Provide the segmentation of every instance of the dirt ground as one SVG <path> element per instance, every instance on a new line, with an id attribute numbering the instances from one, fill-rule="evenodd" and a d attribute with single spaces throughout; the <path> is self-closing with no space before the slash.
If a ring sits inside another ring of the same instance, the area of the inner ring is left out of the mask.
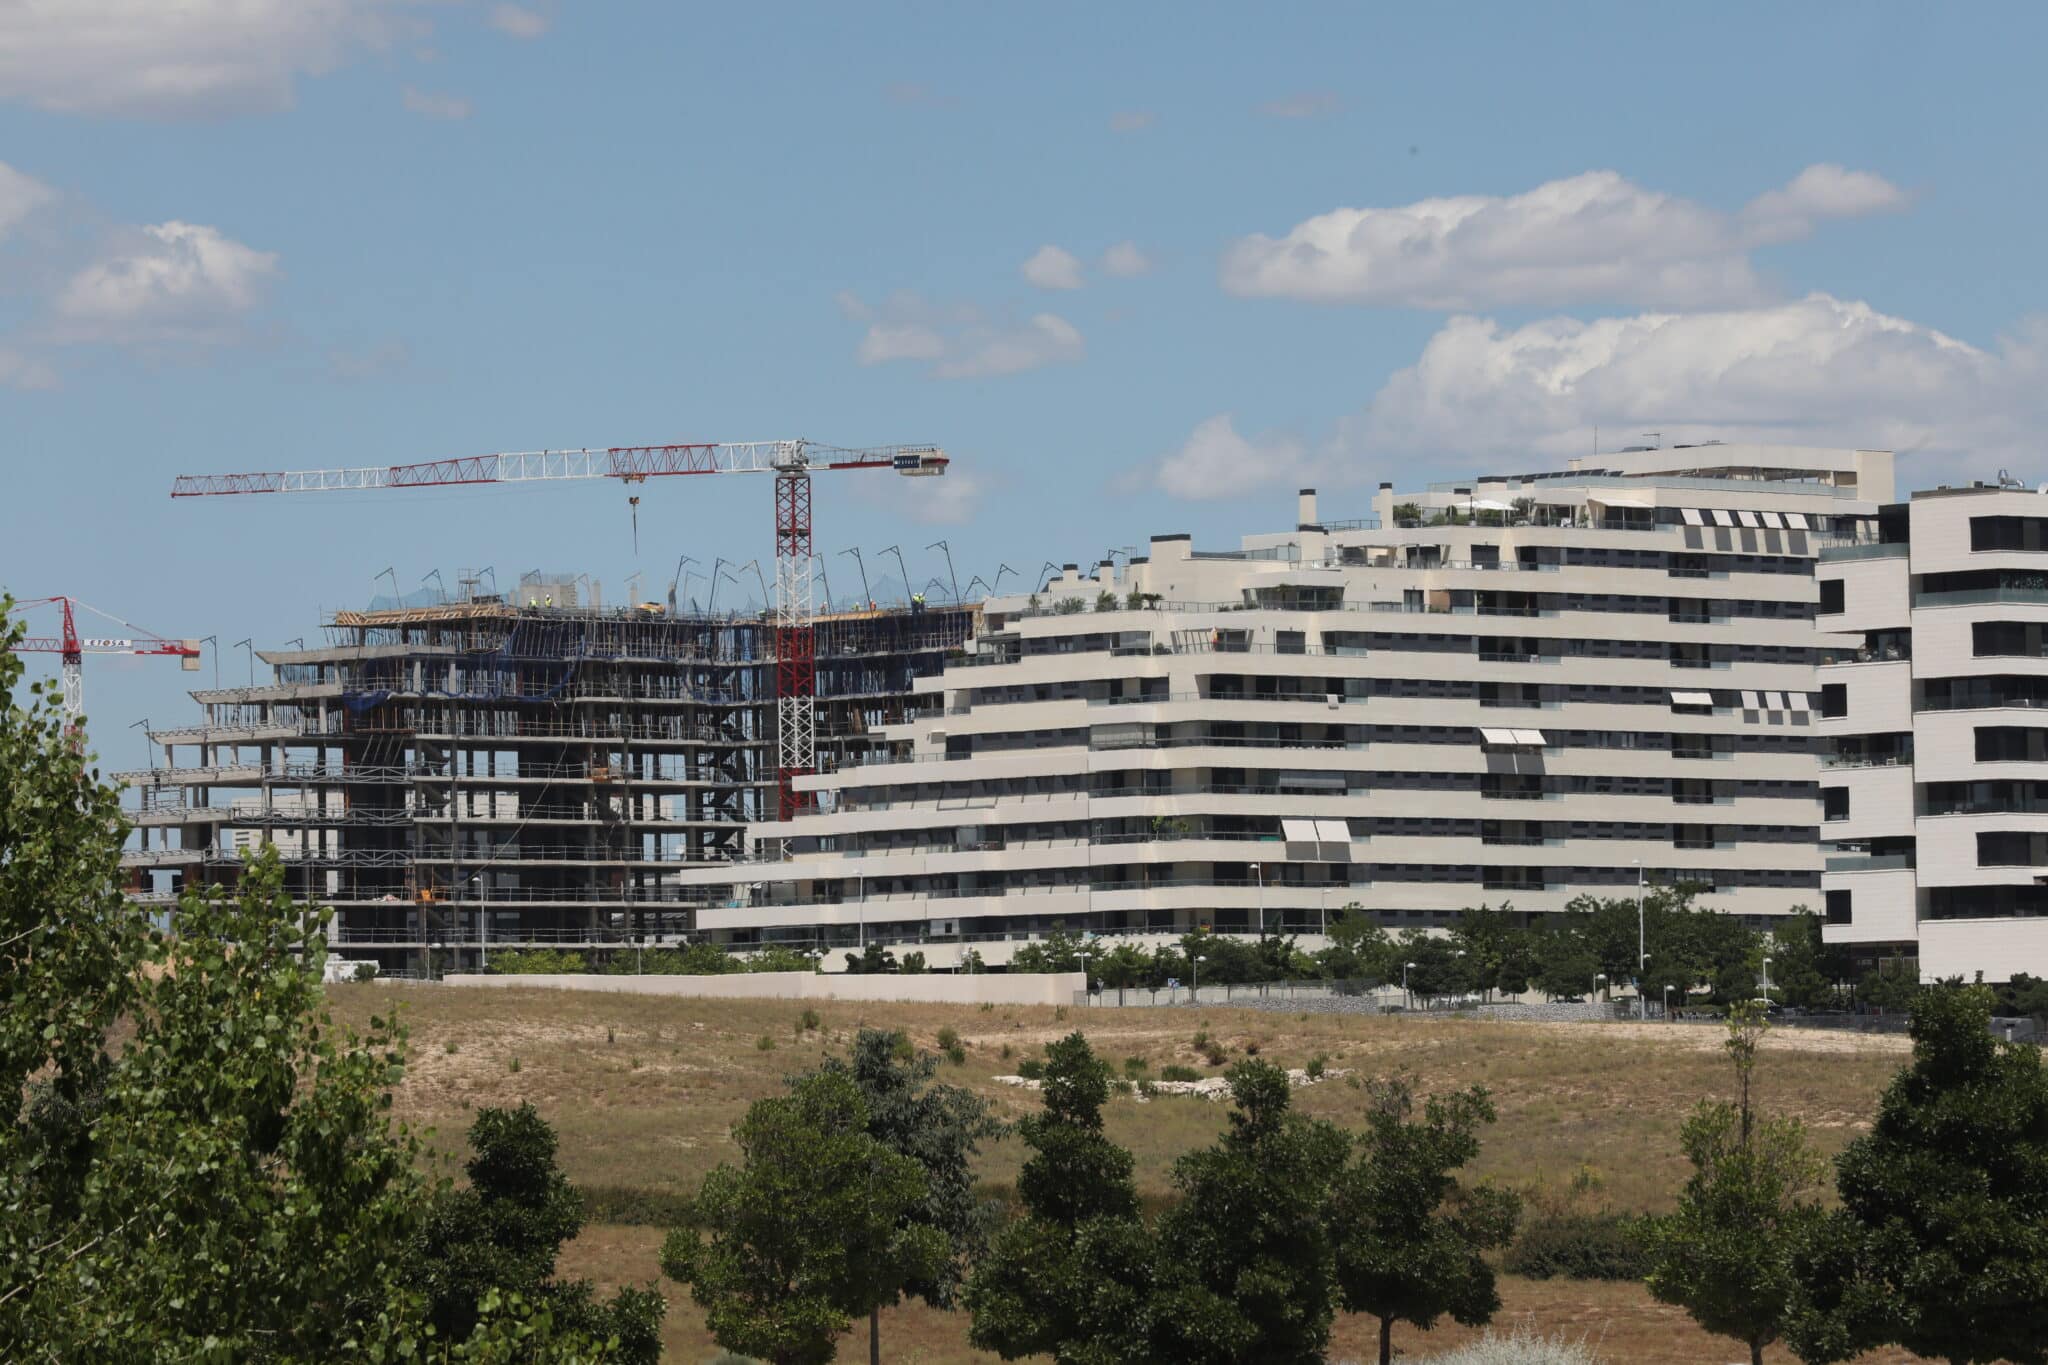
<path id="1" fill-rule="evenodd" d="M 1251 1054 L 1296 1069 L 1316 1058 L 1352 1074 L 1296 1092 L 1300 1109 L 1354 1129 L 1362 1125 L 1365 1078 L 1405 1071 L 1426 1091 L 1486 1084 L 1500 1113 L 1472 1174 L 1509 1183 L 1533 1197 L 1633 1212 L 1667 1209 L 1688 1169 L 1678 1148 L 1678 1127 L 1693 1104 L 1731 1089 L 1718 1029 L 1692 1025 L 1539 1023 L 1289 1014 L 1206 1008 L 1107 1010 L 818 1003 L 773 1001 L 698 1001 L 545 990 L 482 990 L 366 984 L 330 988 L 337 1020 L 357 1023 L 396 1007 L 411 1030 L 411 1058 L 395 1106 L 454 1166 L 474 1107 L 532 1101 L 559 1131 L 561 1165 L 578 1185 L 687 1195 L 711 1167 L 734 1156 L 729 1130 L 749 1105 L 830 1052 L 843 1053 L 859 1026 L 899 1028 L 935 1052 L 941 1028 L 957 1032 L 967 1060 L 943 1067 L 943 1078 L 983 1093 L 1010 1120 L 1037 1106 L 1034 1094 L 995 1082 L 1051 1040 L 1079 1028 L 1117 1072 L 1155 1076 L 1169 1063 L 1220 1074 L 1194 1046 L 1199 1031 L 1225 1050 L 1223 1066 Z M 1756 1086 L 1763 1106 L 1802 1118 L 1821 1152 L 1831 1155 L 1868 1125 L 1880 1090 L 1907 1058 L 1904 1038 L 1788 1029 L 1767 1037 Z M 1734 1344 L 1707 1338 L 1637 1285 L 1509 1280 L 1503 1281 L 1504 1323 L 1525 1316 L 1542 1332 L 1582 1335 L 1612 1361 L 1702 1364 L 1739 1358 Z M 1151 1202 L 1170 1197 L 1173 1160 L 1219 1134 L 1227 1106 L 1197 1097 L 1117 1097 L 1105 1115 L 1110 1135 L 1133 1151 L 1141 1191 Z M 565 1253 L 563 1270 L 613 1284 L 658 1280 L 659 1227 L 592 1225 Z M 885 1359 L 936 1364 L 990 1359 L 966 1348 L 964 1318 L 910 1305 L 885 1318 Z M 695 1363 L 716 1355 L 685 1292 L 668 1283 L 670 1360 Z M 991 1190 L 1008 1188 L 1025 1153 L 1013 1138 L 986 1147 L 977 1173 Z M 1367 1357 L 1371 1323 L 1343 1321 L 1332 1360 Z M 1449 1326 L 1427 1336 L 1396 1334 L 1404 1350 L 1442 1349 L 1470 1335 Z"/>

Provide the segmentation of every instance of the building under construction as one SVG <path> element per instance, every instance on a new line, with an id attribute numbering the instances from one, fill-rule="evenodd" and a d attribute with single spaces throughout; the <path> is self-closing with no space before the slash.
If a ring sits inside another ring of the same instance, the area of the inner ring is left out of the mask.
<path id="1" fill-rule="evenodd" d="M 573 579 L 560 592 L 476 595 L 432 606 L 335 613 L 320 647 L 260 652 L 275 675 L 269 684 L 193 691 L 205 715 L 192 727 L 150 730 L 164 766 L 119 775 L 138 795 L 131 812 L 141 843 L 126 855 L 136 902 L 167 904 L 186 886 L 234 883 L 244 859 L 267 844 L 280 853 L 292 898 L 334 907 L 331 939 L 338 952 L 395 971 L 423 969 L 433 949 L 442 962 L 473 966 L 497 946 L 607 948 L 672 941 L 692 931 L 702 889 L 679 886 L 678 870 L 742 858 L 747 825 L 778 817 L 775 626 L 772 616 L 703 616 L 654 606 L 606 609 L 574 604 Z M 816 617 L 817 768 L 827 771 L 891 751 L 888 731 L 937 701 L 913 681 L 934 674 L 975 635 L 978 605 L 924 605 Z"/>

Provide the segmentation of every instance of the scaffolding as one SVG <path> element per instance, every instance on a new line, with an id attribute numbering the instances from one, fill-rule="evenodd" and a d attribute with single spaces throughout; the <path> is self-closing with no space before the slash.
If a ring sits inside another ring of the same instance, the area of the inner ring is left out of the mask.
<path id="1" fill-rule="evenodd" d="M 201 724 L 151 732 L 165 765 L 118 775 L 137 795 L 130 813 L 141 840 L 126 856 L 136 903 L 164 905 L 186 886 L 233 886 L 246 856 L 266 846 L 278 850 L 292 898 L 332 906 L 331 945 L 388 971 L 427 971 L 433 962 L 472 966 L 498 947 L 602 947 L 676 941 L 692 933 L 703 890 L 679 885 L 677 869 L 739 861 L 749 824 L 778 818 L 774 621 L 765 615 L 675 613 L 652 604 L 606 609 L 522 585 L 520 595 L 334 613 L 318 647 L 261 652 L 274 677 L 260 686 L 193 691 L 204 713 Z M 938 702 L 913 687 L 937 672 L 975 636 L 981 609 L 974 603 L 828 614 L 816 620 L 818 767 L 864 762 L 895 745 L 888 732 Z"/>

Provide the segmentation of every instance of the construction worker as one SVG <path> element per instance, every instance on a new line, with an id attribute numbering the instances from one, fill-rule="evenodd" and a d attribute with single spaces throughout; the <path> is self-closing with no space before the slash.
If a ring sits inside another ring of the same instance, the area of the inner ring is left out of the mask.
<path id="1" fill-rule="evenodd" d="M 920 592 L 912 595 L 911 604 L 913 614 L 920 614 L 924 611 L 925 603 L 924 595 Z"/>

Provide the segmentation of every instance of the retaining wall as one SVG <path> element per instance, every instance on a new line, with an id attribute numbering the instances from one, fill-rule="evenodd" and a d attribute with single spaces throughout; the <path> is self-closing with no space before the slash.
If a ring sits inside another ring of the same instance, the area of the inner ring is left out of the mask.
<path id="1" fill-rule="evenodd" d="M 451 974 L 442 979 L 449 986 L 493 988 L 547 988 L 692 998 L 743 999 L 800 999 L 963 1004 L 1068 1005 L 1087 986 L 1084 973 L 857 975 L 798 972 L 763 972 L 714 975 L 515 974 L 499 975 Z"/>

